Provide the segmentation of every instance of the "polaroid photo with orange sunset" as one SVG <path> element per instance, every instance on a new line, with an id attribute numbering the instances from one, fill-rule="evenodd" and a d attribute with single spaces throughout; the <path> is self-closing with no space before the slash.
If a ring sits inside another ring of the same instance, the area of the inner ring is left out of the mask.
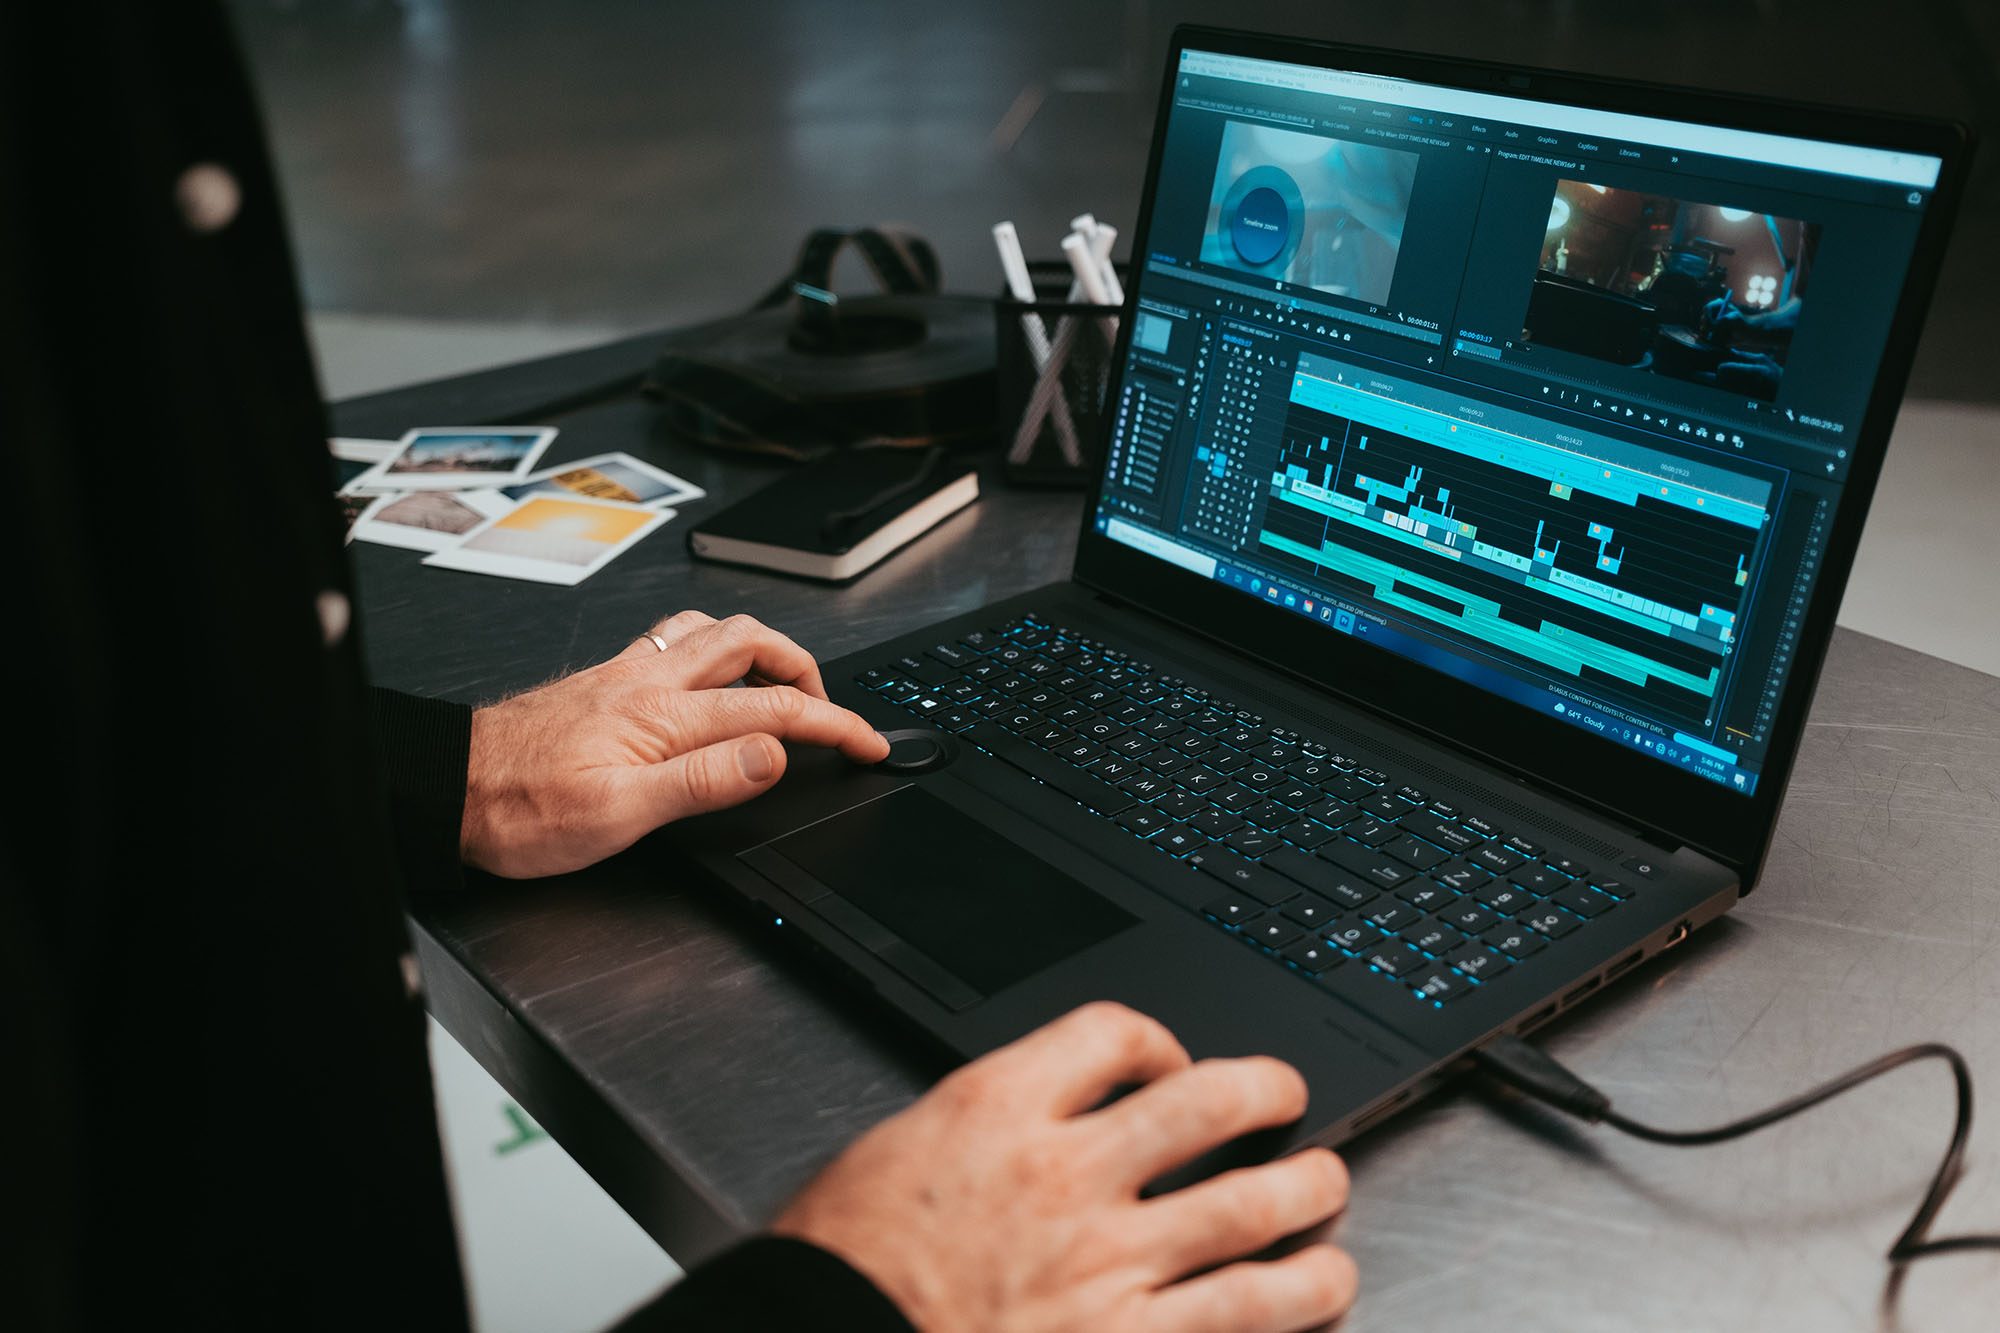
<path id="1" fill-rule="evenodd" d="M 575 586 L 674 516 L 678 512 L 580 496 L 532 495 L 508 512 L 484 522 L 456 545 L 424 557 L 424 564 L 529 581 Z"/>
<path id="2" fill-rule="evenodd" d="M 612 452 L 555 466 L 529 475 L 519 484 L 500 488 L 501 493 L 516 501 L 535 494 L 569 495 L 576 494 L 637 504 L 650 508 L 666 508 L 704 497 L 704 488 L 622 452 Z"/>

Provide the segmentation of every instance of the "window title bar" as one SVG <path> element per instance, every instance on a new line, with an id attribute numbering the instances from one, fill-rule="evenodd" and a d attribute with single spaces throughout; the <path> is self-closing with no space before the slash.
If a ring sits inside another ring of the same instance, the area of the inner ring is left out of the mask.
<path id="1" fill-rule="evenodd" d="M 1703 125 L 1450 88 L 1413 81 L 1190 49 L 1182 51 L 1181 74 L 1221 78 L 1273 87 L 1394 104 L 1418 110 L 1519 123 L 1593 137 L 1613 138 L 1660 147 L 1928 189 L 1936 187 L 1942 163 L 1934 156 Z"/>

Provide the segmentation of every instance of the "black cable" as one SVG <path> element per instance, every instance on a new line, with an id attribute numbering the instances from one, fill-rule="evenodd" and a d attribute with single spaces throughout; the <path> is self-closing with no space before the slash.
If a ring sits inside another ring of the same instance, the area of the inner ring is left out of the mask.
<path id="1" fill-rule="evenodd" d="M 1687 1131 L 1663 1130 L 1637 1122 L 1612 1111 L 1610 1099 L 1538 1048 L 1511 1034 L 1504 1034 L 1471 1054 L 1484 1070 L 1517 1090 L 1591 1123 L 1604 1123 L 1635 1137 L 1670 1146 L 1702 1146 L 1741 1137 L 1810 1108 L 1894 1069 L 1924 1058 L 1942 1058 L 1952 1069 L 1957 1095 L 1957 1113 L 1949 1146 L 1913 1218 L 1886 1254 L 1895 1265 L 1933 1254 L 1971 1249 L 2000 1248 L 2000 1235 L 1967 1235 L 1928 1240 L 1925 1235 L 1959 1177 L 1972 1114 L 1972 1081 L 1967 1063 L 1954 1049 L 1937 1043 L 1923 1043 L 1891 1052 L 1769 1109 L 1715 1128 Z"/>

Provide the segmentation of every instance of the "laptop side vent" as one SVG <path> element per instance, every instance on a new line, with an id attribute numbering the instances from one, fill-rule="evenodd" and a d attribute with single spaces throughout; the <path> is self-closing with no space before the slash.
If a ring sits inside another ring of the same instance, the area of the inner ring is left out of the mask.
<path id="1" fill-rule="evenodd" d="M 1298 715 L 1325 733 L 1342 738 L 1363 754 L 1374 756 L 1442 784 L 1468 798 L 1472 798 L 1527 825 L 1566 840 L 1576 848 L 1602 858 L 1619 859 L 1630 851 L 1616 846 L 1533 809 L 1505 795 L 1472 782 L 1395 747 L 1357 733 L 1341 723 L 1300 705 L 1296 701 L 1282 700 L 1249 684 L 1232 683 L 1233 692 L 1255 698 L 1271 707 Z"/>

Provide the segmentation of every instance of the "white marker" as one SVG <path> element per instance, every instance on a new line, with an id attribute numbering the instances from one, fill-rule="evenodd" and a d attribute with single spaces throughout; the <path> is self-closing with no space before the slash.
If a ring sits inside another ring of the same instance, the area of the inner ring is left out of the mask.
<path id="1" fill-rule="evenodd" d="M 1113 304 L 1122 307 L 1124 300 L 1124 292 L 1111 259 L 1111 253 L 1119 234 L 1118 229 L 1107 224 L 1099 224 L 1096 230 L 1092 252 L 1093 257 L 1100 267 L 1106 290 Z"/>
<path id="2" fill-rule="evenodd" d="M 1092 257 L 1088 243 L 1080 236 L 1074 234 L 1064 239 L 1062 246 L 1085 298 L 1090 304 L 1108 306 L 1112 304 L 1103 282 L 1102 272 Z M 1115 343 L 1118 325 L 1116 316 L 1108 315 L 1099 320 L 1108 346 Z"/>
<path id="3" fill-rule="evenodd" d="M 1071 234 L 1080 236 L 1088 243 L 1093 243 L 1098 225 L 1093 214 L 1086 212 L 1071 219 Z M 1073 280 L 1065 299 L 1068 304 L 1076 304 L 1082 302 L 1085 298 L 1079 282 Z"/>
<path id="4" fill-rule="evenodd" d="M 1014 224 L 1010 221 L 1002 221 L 993 226 L 992 231 L 1007 284 L 1015 300 L 1031 305 L 1036 299 L 1032 283 Z"/>
<path id="5" fill-rule="evenodd" d="M 1061 246 L 1069 262 L 1085 300 L 1092 304 L 1111 305 L 1109 294 L 1104 285 L 1102 271 L 1092 255 L 1090 243 L 1081 235 L 1074 233 L 1064 238 Z"/>

